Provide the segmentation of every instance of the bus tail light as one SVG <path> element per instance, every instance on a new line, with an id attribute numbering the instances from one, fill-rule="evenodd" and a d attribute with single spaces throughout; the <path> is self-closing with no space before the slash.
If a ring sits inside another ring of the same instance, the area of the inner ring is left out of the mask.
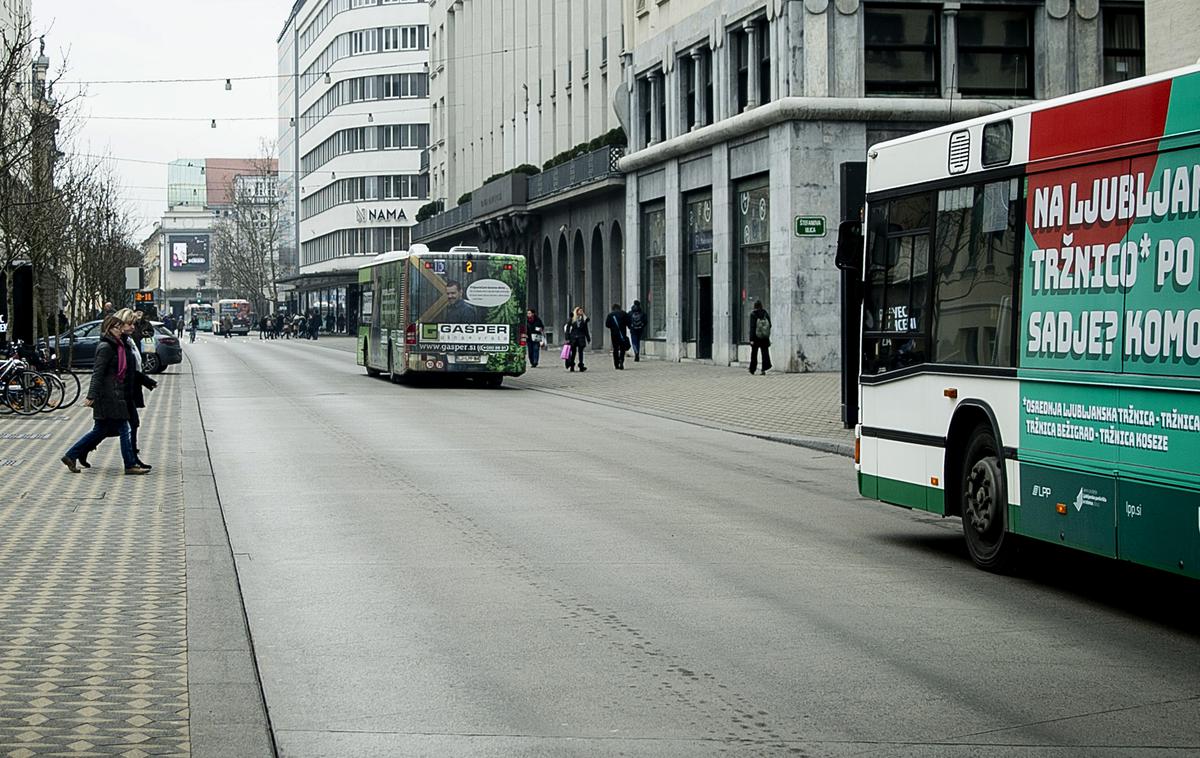
<path id="1" fill-rule="evenodd" d="M 416 323 L 409 323 L 406 328 L 405 333 L 405 344 L 411 346 L 417 344 L 417 340 Z"/>
<path id="2" fill-rule="evenodd" d="M 527 347 L 527 334 L 526 327 L 523 323 L 519 328 L 519 347 Z"/>
<path id="3" fill-rule="evenodd" d="M 855 464 L 861 463 L 861 438 L 856 436 L 854 450 L 854 460 Z"/>

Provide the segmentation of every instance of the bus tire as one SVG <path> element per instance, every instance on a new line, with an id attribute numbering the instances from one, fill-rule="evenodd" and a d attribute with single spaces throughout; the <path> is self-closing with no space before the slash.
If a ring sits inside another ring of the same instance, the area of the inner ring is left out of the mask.
<path id="1" fill-rule="evenodd" d="M 969 554 L 976 566 L 988 571 L 1003 572 L 1011 566 L 1015 549 L 1015 537 L 1006 529 L 1007 499 L 1005 474 L 994 432 L 989 424 L 979 424 L 970 434 L 963 458 L 960 494 L 960 510 L 964 535 Z"/>
<path id="2" fill-rule="evenodd" d="M 484 383 L 485 387 L 493 389 L 497 389 L 502 387 L 503 379 L 504 378 L 502 374 L 492 374 L 494 375 L 489 375 L 485 378 Z"/>

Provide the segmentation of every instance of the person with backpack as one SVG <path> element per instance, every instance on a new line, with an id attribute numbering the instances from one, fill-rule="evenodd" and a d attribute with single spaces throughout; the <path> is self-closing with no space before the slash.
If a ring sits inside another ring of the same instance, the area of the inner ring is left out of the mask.
<path id="1" fill-rule="evenodd" d="M 646 315 L 641 306 L 639 301 L 635 299 L 628 313 L 629 335 L 635 362 L 640 362 L 640 344 L 643 331 L 646 325 Z"/>
<path id="2" fill-rule="evenodd" d="M 620 304 L 614 303 L 611 311 L 606 318 L 605 325 L 609 330 L 613 355 L 614 369 L 623 371 L 626 352 L 631 344 L 626 334 L 630 319 L 628 314 L 620 308 Z"/>
<path id="3" fill-rule="evenodd" d="M 758 363 L 758 355 L 761 350 L 761 374 L 765 375 L 772 366 L 769 352 L 771 328 L 770 318 L 763 306 L 762 302 L 759 300 L 754 302 L 754 308 L 750 315 L 750 333 L 751 353 L 749 371 L 751 375 L 755 374 Z"/>

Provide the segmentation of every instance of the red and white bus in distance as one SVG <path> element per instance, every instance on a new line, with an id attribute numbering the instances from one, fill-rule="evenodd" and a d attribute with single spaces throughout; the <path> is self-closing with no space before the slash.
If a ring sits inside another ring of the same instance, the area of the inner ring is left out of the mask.
<path id="1" fill-rule="evenodd" d="M 1011 560 L 1015 536 L 1036 539 L 1200 578 L 1200 293 L 1196 251 L 1200 230 L 1200 67 L 1190 67 L 1003 112 L 876 145 L 868 153 L 866 206 L 861 230 L 844 223 L 837 264 L 861 275 L 861 323 L 846 325 L 861 336 L 856 467 L 862 496 L 961 519 L 969 553 L 981 568 L 1001 568 Z"/>

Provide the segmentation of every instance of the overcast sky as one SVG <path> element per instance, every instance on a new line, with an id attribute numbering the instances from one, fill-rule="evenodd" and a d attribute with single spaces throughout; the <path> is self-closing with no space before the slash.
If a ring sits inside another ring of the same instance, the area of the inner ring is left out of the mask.
<path id="1" fill-rule="evenodd" d="M 262 139 L 276 139 L 277 89 L 276 39 L 292 6 L 292 0 L 33 0 L 35 33 L 46 33 L 46 49 L 54 73 L 66 63 L 65 86 L 55 92 L 84 93 L 79 111 L 83 124 L 70 147 L 79 152 L 109 155 L 138 219 L 140 235 L 145 236 L 166 208 L 166 165 L 157 165 L 179 158 L 253 157 L 260 155 Z M 152 84 L 102 84 L 103 80 L 140 80 L 171 78 L 220 78 L 220 82 Z M 234 78 L 232 91 L 225 91 L 224 78 Z M 271 77 L 239 82 L 236 77 Z M 230 117 L 262 119 L 229 121 Z"/>

